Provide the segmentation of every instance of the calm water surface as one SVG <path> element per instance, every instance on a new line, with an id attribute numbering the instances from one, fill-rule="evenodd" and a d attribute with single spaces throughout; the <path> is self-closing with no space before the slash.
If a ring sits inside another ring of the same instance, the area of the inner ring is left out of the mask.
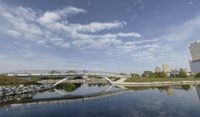
<path id="1" fill-rule="evenodd" d="M 109 94 L 120 92 L 124 92 L 116 95 L 110 95 L 98 98 L 93 98 L 85 100 L 78 101 L 65 101 L 58 103 L 50 103 L 29 105 L 15 106 L 11 105 L 7 106 L 2 106 L 0 109 L 0 117 L 200 117 L 200 86 L 175 86 L 147 88 L 137 87 L 129 87 L 128 86 L 129 90 L 123 91 L 120 89 L 113 87 L 111 89 L 109 85 L 94 85 L 81 84 L 74 86 L 70 86 L 70 88 L 61 88 L 36 94 L 34 94 L 32 98 L 33 100 L 44 99 L 63 98 L 66 100 L 69 95 L 72 97 L 75 96 L 86 96 L 90 95 L 95 94 L 94 97 L 99 97 L 98 93 L 103 95 L 105 92 Z"/>

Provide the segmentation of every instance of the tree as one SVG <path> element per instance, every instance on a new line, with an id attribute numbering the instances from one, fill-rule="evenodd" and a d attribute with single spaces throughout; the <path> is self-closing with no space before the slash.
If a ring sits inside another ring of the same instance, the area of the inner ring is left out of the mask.
<path id="1" fill-rule="evenodd" d="M 140 78 L 140 75 L 136 73 L 132 73 L 131 76 L 133 78 Z"/>
<path id="2" fill-rule="evenodd" d="M 200 78 L 200 73 L 196 73 L 198 74 L 195 74 L 195 78 Z"/>
<path id="3" fill-rule="evenodd" d="M 53 70 L 49 72 L 51 75 L 55 73 L 60 73 L 60 72 Z"/>
<path id="4" fill-rule="evenodd" d="M 188 76 L 186 72 L 182 69 L 180 69 L 179 76 L 181 78 L 187 78 Z"/>
<path id="5" fill-rule="evenodd" d="M 79 88 L 81 85 L 82 84 L 75 83 L 77 84 L 67 83 L 62 83 L 58 85 L 57 84 L 56 88 L 61 89 L 63 89 L 68 92 L 72 92 Z"/>
<path id="6" fill-rule="evenodd" d="M 151 71 L 144 71 L 142 75 L 142 77 L 152 78 L 153 76 L 153 72 Z"/>
<path id="7" fill-rule="evenodd" d="M 168 75 L 164 72 L 155 72 L 154 75 L 155 78 L 166 78 L 167 76 Z"/>

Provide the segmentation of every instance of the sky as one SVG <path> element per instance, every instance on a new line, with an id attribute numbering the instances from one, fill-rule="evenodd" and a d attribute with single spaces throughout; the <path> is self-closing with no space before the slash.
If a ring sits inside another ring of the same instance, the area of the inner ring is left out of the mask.
<path id="1" fill-rule="evenodd" d="M 140 73 L 145 70 L 154 70 L 155 67 L 164 64 L 169 64 L 171 68 L 189 68 L 189 61 L 191 57 L 189 50 L 188 45 L 200 39 L 200 0 L 0 0 L 0 72 L 8 72 L 20 70 L 62 70 L 66 69 L 85 70 L 93 70 L 115 72 Z"/>

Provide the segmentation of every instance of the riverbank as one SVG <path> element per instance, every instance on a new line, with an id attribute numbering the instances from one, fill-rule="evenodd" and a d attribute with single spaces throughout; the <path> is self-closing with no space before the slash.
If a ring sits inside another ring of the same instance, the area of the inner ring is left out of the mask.
<path id="1" fill-rule="evenodd" d="M 6 96 L 18 95 L 22 94 L 26 94 L 42 91 L 47 90 L 53 88 L 53 86 L 49 84 L 45 84 L 47 85 L 34 85 L 22 86 L 24 85 L 16 86 L 0 86 L 0 98 Z"/>
<path id="2" fill-rule="evenodd" d="M 200 79 L 183 78 L 178 78 L 174 79 L 176 78 L 171 79 L 167 78 L 144 78 L 146 79 L 142 78 L 136 78 L 132 79 L 128 79 L 122 82 L 114 81 L 112 82 L 117 85 L 132 86 L 160 86 L 177 85 L 199 85 L 200 83 Z M 96 84 L 107 84 L 110 82 L 108 82 L 104 79 L 98 79 L 82 80 L 84 79 L 80 80 L 81 79 L 77 80 L 67 80 L 62 83 L 79 83 Z M 40 81 L 39 82 L 39 83 L 44 84 L 53 84 L 59 81 L 60 80 L 42 80 Z"/>
<path id="3" fill-rule="evenodd" d="M 115 85 L 133 86 L 163 86 L 178 85 L 200 85 L 200 80 L 195 80 L 193 81 L 161 81 L 147 82 L 148 81 L 144 82 L 126 82 L 118 84 Z"/>
<path id="4" fill-rule="evenodd" d="M 1 75 L 0 76 L 0 86 L 10 86 L 25 85 L 33 85 L 40 84 L 36 82 L 31 80 L 27 80 L 16 77 L 12 77 Z"/>
<path id="5" fill-rule="evenodd" d="M 124 82 L 161 82 L 176 81 L 200 81 L 200 79 L 198 78 L 129 78 Z"/>

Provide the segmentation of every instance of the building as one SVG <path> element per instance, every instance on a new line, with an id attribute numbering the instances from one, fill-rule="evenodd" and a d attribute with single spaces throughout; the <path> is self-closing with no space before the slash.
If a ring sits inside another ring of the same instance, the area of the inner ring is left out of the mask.
<path id="1" fill-rule="evenodd" d="M 161 68 L 157 66 L 156 65 L 155 72 L 161 72 Z"/>
<path id="2" fill-rule="evenodd" d="M 190 62 L 191 72 L 194 73 L 199 73 L 200 71 L 200 41 L 196 41 L 198 42 L 195 42 L 189 45 L 189 47 L 191 54 L 192 60 Z"/>
<path id="3" fill-rule="evenodd" d="M 180 70 L 178 70 L 175 68 L 176 69 L 172 69 L 170 72 L 170 76 L 175 77 L 179 77 L 180 73 L 180 71 L 184 70 L 183 71 L 187 74 L 187 76 L 191 75 L 190 71 L 188 69 L 184 68 L 180 68 Z"/>
<path id="4" fill-rule="evenodd" d="M 170 72 L 170 66 L 167 64 L 162 64 L 162 68 L 163 72 L 168 73 Z"/>
<path id="5" fill-rule="evenodd" d="M 194 60 L 190 61 L 191 72 L 194 73 L 200 73 L 200 60 L 196 61 L 192 61 Z"/>
<path id="6" fill-rule="evenodd" d="M 200 60 L 200 41 L 196 41 L 198 42 L 195 42 L 191 44 L 190 44 L 189 48 L 191 53 L 192 59 L 194 61 Z"/>

